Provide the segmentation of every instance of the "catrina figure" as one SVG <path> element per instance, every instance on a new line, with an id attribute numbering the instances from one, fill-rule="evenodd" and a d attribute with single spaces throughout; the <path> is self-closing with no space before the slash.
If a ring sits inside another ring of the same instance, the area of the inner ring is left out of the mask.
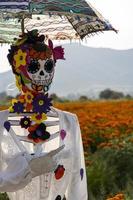
<path id="1" fill-rule="evenodd" d="M 68 112 L 62 111 L 52 106 L 52 99 L 49 97 L 48 92 L 53 79 L 57 61 L 59 59 L 64 59 L 64 49 L 60 46 L 54 48 L 51 40 L 48 40 L 48 44 L 45 43 L 45 35 L 39 35 L 37 30 L 32 30 L 20 36 L 20 38 L 13 44 L 9 50 L 8 59 L 16 79 L 16 84 L 21 94 L 15 99 L 12 100 L 12 104 L 9 110 L 0 111 L 0 177 L 0 192 L 7 192 L 10 199 L 15 200 L 88 200 L 86 178 L 84 156 L 80 129 L 78 119 L 76 115 Z"/>

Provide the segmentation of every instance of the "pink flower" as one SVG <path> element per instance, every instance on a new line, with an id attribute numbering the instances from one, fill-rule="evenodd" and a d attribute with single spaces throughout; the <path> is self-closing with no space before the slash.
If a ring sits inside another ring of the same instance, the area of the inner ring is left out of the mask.
<path id="1" fill-rule="evenodd" d="M 64 56 L 64 48 L 61 47 L 63 46 L 58 46 L 54 48 L 53 46 L 53 42 L 50 40 L 48 40 L 48 45 L 51 50 L 52 50 L 54 59 L 56 60 L 61 59 L 65 59 Z"/>

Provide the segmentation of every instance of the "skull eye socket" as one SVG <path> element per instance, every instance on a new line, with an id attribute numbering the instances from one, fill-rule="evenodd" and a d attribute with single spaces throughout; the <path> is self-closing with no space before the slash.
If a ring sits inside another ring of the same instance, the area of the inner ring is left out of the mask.
<path id="1" fill-rule="evenodd" d="M 45 72 L 51 73 L 52 72 L 54 67 L 54 63 L 52 59 L 49 59 L 49 61 L 48 59 L 44 65 L 44 69 L 47 71 Z"/>
<path id="2" fill-rule="evenodd" d="M 38 72 L 40 68 L 40 64 L 39 64 L 38 60 L 33 60 L 35 59 L 31 60 L 29 65 L 27 69 L 28 72 L 32 74 L 34 74 Z"/>

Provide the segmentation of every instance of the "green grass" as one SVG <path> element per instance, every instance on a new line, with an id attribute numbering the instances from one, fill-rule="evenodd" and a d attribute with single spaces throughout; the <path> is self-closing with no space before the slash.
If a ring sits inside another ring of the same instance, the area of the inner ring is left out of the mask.
<path id="1" fill-rule="evenodd" d="M 116 195 L 117 193 L 122 192 L 125 194 L 125 200 L 133 200 L 133 149 L 132 144 L 129 144 L 120 149 L 118 148 L 114 149 L 112 148 L 102 149 L 97 151 L 93 154 L 88 156 L 90 156 L 92 160 L 92 164 L 88 167 L 87 168 L 88 192 L 89 191 L 90 200 L 106 200 L 107 197 Z"/>

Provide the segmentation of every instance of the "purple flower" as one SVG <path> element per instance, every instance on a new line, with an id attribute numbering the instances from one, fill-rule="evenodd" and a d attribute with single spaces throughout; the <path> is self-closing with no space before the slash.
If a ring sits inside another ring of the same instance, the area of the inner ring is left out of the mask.
<path id="1" fill-rule="evenodd" d="M 33 100 L 33 112 L 38 113 L 48 113 L 46 112 L 50 111 L 50 106 L 52 106 L 52 102 L 51 104 L 52 99 L 48 97 L 48 94 L 44 95 L 45 94 L 40 94 L 36 96 Z"/>
<path id="2" fill-rule="evenodd" d="M 18 101 L 19 102 L 14 103 L 13 108 L 14 112 L 19 113 L 23 113 L 24 109 L 24 104 Z"/>
<path id="3" fill-rule="evenodd" d="M 31 122 L 31 121 L 29 117 L 23 117 L 25 118 L 21 118 L 20 123 L 21 127 L 27 129 L 29 126 L 30 128 Z"/>

